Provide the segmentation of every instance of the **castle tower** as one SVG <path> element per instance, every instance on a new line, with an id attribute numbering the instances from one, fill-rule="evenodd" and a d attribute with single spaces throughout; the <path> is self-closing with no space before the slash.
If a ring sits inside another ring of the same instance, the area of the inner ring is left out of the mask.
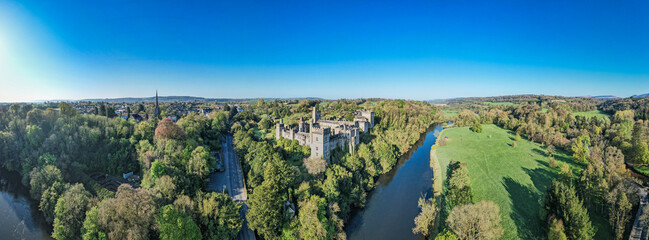
<path id="1" fill-rule="evenodd" d="M 313 107 L 312 118 L 312 122 L 315 123 L 320 119 L 320 112 L 318 111 L 316 106 Z"/>
<path id="2" fill-rule="evenodd" d="M 158 100 L 158 93 L 156 89 L 155 107 L 154 111 L 154 115 L 156 118 L 160 118 L 160 112 Z"/>
<path id="3" fill-rule="evenodd" d="M 299 121 L 298 128 L 298 132 L 305 132 L 305 124 L 302 117 L 301 117 Z"/>
<path id="4" fill-rule="evenodd" d="M 283 129 L 283 119 L 280 118 L 279 122 L 276 125 L 276 140 L 279 140 L 281 136 L 281 132 Z"/>

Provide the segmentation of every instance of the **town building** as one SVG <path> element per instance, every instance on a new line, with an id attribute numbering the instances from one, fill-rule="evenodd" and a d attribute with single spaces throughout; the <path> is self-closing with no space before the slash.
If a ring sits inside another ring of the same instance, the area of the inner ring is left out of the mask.
<path id="1" fill-rule="evenodd" d="M 312 114 L 312 118 L 309 121 L 308 130 L 304 120 L 301 118 L 297 127 L 292 127 L 284 124 L 281 118 L 276 125 L 276 139 L 284 138 L 291 140 L 297 140 L 300 145 L 305 145 L 311 147 L 311 158 L 321 158 L 330 161 L 330 151 L 337 147 L 343 148 L 347 145 L 350 151 L 354 151 L 360 142 L 360 131 L 366 132 L 374 126 L 374 112 L 367 110 L 362 110 L 356 113 L 353 121 L 344 121 L 326 120 L 320 119 L 320 113 L 314 106 Z"/>

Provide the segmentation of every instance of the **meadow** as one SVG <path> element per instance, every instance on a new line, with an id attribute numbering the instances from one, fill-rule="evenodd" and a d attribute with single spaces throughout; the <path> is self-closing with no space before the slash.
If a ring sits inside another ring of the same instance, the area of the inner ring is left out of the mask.
<path id="1" fill-rule="evenodd" d="M 602 111 L 598 110 L 592 110 L 594 111 L 580 112 L 574 112 L 574 115 L 577 116 L 584 116 L 589 118 L 594 117 L 602 118 L 606 118 L 610 117 L 610 115 Z"/>
<path id="2" fill-rule="evenodd" d="M 484 199 L 494 202 L 500 206 L 502 219 L 501 223 L 504 229 L 503 239 L 543 239 L 547 236 L 542 224 L 544 220 L 540 216 L 540 211 L 543 205 L 543 199 L 552 180 L 558 177 L 559 168 L 564 164 L 569 164 L 577 176 L 584 167 L 574 163 L 571 156 L 562 151 L 556 151 L 554 156 L 560 166 L 554 169 L 549 167 L 549 158 L 545 151 L 545 147 L 522 138 L 516 142 L 518 146 L 512 147 L 515 137 L 512 132 L 493 125 L 484 125 L 483 133 L 474 133 L 468 127 L 444 129 L 439 138 L 448 138 L 445 146 L 438 146 L 436 153 L 443 173 L 442 180 L 445 181 L 448 166 L 451 161 L 458 161 L 467 164 L 471 181 L 473 200 L 477 202 Z M 612 236 L 606 219 L 600 215 L 591 213 L 591 220 L 598 231 L 594 239 L 610 239 Z"/>

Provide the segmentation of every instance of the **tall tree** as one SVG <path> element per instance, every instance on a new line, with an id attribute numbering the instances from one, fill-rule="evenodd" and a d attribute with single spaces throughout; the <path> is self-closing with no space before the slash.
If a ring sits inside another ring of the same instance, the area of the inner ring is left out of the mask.
<path id="1" fill-rule="evenodd" d="M 497 239 L 501 237 L 503 233 L 503 229 L 500 225 L 500 220 L 501 218 L 498 205 L 490 201 L 483 200 L 475 204 L 470 204 L 457 206 L 450 212 L 446 222 L 448 227 L 456 234 L 459 239 L 463 240 L 474 239 L 478 240 Z"/>
<path id="2" fill-rule="evenodd" d="M 55 210 L 55 218 L 54 220 L 52 237 L 59 240 L 66 239 L 81 239 L 81 230 L 91 195 L 88 191 L 86 191 L 82 184 L 75 184 L 69 188 L 57 202 Z"/>
<path id="3" fill-rule="evenodd" d="M 182 240 L 181 239 L 198 240 L 202 239 L 202 235 L 199 228 L 191 217 L 187 216 L 185 212 L 177 210 L 173 205 L 167 205 L 162 207 L 156 218 L 158 228 L 160 232 L 160 239 L 163 240 Z"/>

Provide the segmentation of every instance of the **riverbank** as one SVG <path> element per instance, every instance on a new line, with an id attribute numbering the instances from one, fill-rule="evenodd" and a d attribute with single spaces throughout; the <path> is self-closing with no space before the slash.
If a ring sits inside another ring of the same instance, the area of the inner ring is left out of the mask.
<path id="1" fill-rule="evenodd" d="M 430 148 L 435 142 L 437 137 L 442 130 L 442 124 L 436 124 L 428 128 L 406 154 L 402 155 L 391 171 L 379 176 L 374 189 L 368 194 L 365 208 L 355 210 L 347 223 L 346 232 L 349 239 L 420 239 L 411 232 L 414 225 L 413 219 L 420 212 L 416 202 L 423 195 L 432 196 L 432 183 L 433 173 L 430 167 Z"/>

